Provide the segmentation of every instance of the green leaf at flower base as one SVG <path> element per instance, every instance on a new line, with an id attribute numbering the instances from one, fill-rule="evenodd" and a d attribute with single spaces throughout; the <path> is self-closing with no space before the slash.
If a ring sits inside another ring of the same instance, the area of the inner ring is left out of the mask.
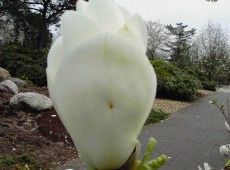
<path id="1" fill-rule="evenodd" d="M 148 161 L 149 158 L 153 151 L 156 146 L 157 143 L 156 140 L 152 137 L 149 139 L 150 141 L 146 148 L 146 152 L 143 157 L 141 161 L 137 160 L 135 160 L 132 164 L 132 165 L 129 170 L 158 170 L 167 160 L 167 159 L 166 155 L 162 155 L 158 157 L 155 159 Z M 99 169 L 92 168 L 88 168 L 88 170 L 97 170 Z"/>
<path id="2" fill-rule="evenodd" d="M 228 166 L 230 163 L 230 158 L 226 163 L 225 165 Z"/>
<path id="3" fill-rule="evenodd" d="M 156 170 L 158 169 L 166 162 L 167 158 L 165 155 L 160 155 L 162 156 L 158 157 L 155 159 L 147 162 L 147 161 L 152 153 L 152 152 L 156 146 L 156 140 L 152 137 L 151 136 L 149 144 L 147 145 L 146 152 L 143 157 L 141 162 L 137 169 L 138 170 Z"/>
<path id="4" fill-rule="evenodd" d="M 139 164 L 139 169 L 137 170 L 141 170 L 141 168 L 145 162 L 149 159 L 149 157 L 151 154 L 153 150 L 156 146 L 157 142 L 156 141 L 152 136 L 149 140 L 150 140 L 149 144 L 147 145 L 146 152 L 143 157 L 140 166 Z"/>
<path id="5" fill-rule="evenodd" d="M 157 170 L 158 169 L 166 162 L 167 158 L 165 155 L 161 155 L 161 156 L 156 158 L 156 159 L 149 161 L 145 164 L 148 169 L 146 170 Z"/>

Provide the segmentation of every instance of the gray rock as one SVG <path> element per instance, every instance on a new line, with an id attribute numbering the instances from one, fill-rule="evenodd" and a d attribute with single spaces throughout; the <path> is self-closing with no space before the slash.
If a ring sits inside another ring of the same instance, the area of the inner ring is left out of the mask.
<path id="1" fill-rule="evenodd" d="M 43 95 L 37 93 L 31 92 L 27 92 L 25 93 L 19 93 L 13 96 L 10 100 L 10 106 L 12 109 L 19 110 L 29 111 L 33 111 L 37 112 L 45 110 L 52 108 L 52 103 L 51 99 Z"/>
<path id="2" fill-rule="evenodd" d="M 0 67 L 0 80 L 3 79 L 11 77 L 10 73 L 6 70 Z"/>
<path id="3" fill-rule="evenodd" d="M 12 93 L 16 94 L 18 93 L 18 88 L 16 84 L 10 80 L 5 80 L 1 82 L 0 83 L 0 91 L 14 92 Z"/>
<path id="4" fill-rule="evenodd" d="M 87 170 L 87 165 L 79 158 L 72 160 L 68 162 L 67 163 L 66 165 L 62 165 L 62 166 L 56 168 L 55 170 L 68 170 L 66 169 L 73 170 Z"/>
<path id="5" fill-rule="evenodd" d="M 7 80 L 11 80 L 13 82 L 19 87 L 26 87 L 27 85 L 27 83 L 23 80 L 22 80 L 18 78 L 11 77 L 7 78 Z"/>

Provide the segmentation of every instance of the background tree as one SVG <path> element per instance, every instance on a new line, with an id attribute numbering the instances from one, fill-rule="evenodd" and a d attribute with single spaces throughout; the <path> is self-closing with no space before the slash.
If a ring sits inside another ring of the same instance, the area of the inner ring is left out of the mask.
<path id="1" fill-rule="evenodd" d="M 165 25 L 164 25 L 158 21 L 152 22 L 154 21 L 148 21 L 146 22 L 147 28 L 148 41 L 147 52 L 148 58 L 152 60 L 158 58 L 162 58 L 157 56 L 159 52 L 162 57 L 162 51 L 163 53 L 165 49 L 165 45 L 168 40 L 168 36 L 164 33 L 166 32 Z"/>
<path id="2" fill-rule="evenodd" d="M 54 25 L 58 25 L 60 20 L 60 16 L 65 10 L 70 9 L 75 9 L 75 0 L 61 0 L 63 1 L 55 0 L 0 0 L 0 19 L 2 19 L 1 25 L 2 29 L 0 29 L 1 33 L 2 44 L 0 44 L 0 67 L 6 68 L 11 74 L 13 76 L 32 81 L 34 84 L 42 86 L 46 86 L 46 79 L 47 53 L 52 39 L 52 35 L 49 28 Z M 10 38 L 6 37 L 9 35 Z"/>
<path id="3" fill-rule="evenodd" d="M 181 23 L 177 23 L 175 28 L 171 24 L 166 26 L 166 27 L 168 31 L 168 36 L 172 37 L 171 38 L 171 39 L 167 44 L 167 45 L 171 52 L 171 57 L 175 64 L 180 68 L 184 68 L 190 65 L 190 50 L 192 45 L 192 41 L 191 40 L 195 34 L 196 29 L 193 28 L 187 31 L 185 30 L 188 26 Z"/>
<path id="4" fill-rule="evenodd" d="M 49 29 L 50 26 L 58 23 L 60 19 L 60 16 L 65 10 L 74 9 L 75 7 L 76 0 L 61 0 L 63 1 L 55 0 L 17 0 L 11 1 L 7 0 L 3 0 L 0 4 L 0 15 L 5 17 L 6 22 L 13 22 L 14 26 L 15 40 L 16 43 L 20 31 L 24 31 L 26 42 L 23 44 L 27 45 L 32 43 L 37 48 L 45 48 L 49 47 L 49 44 L 51 40 L 51 35 Z"/>
<path id="5" fill-rule="evenodd" d="M 197 51 L 197 58 L 199 59 L 200 63 L 199 63 L 202 70 L 205 74 L 207 74 L 209 81 L 212 80 L 216 80 L 217 77 L 220 78 L 226 79 L 228 74 L 229 74 L 229 67 L 227 63 L 229 63 L 230 54 L 229 35 L 223 30 L 219 24 L 214 24 L 213 22 L 209 21 L 201 30 L 196 39 L 196 46 L 198 46 Z"/>

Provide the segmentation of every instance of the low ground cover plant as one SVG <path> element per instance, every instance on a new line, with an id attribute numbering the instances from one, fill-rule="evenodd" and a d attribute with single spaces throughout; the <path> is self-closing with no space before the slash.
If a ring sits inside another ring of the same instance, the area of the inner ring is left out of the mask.
<path id="1" fill-rule="evenodd" d="M 41 161 L 40 163 L 32 154 L 28 153 L 23 153 L 21 154 L 16 156 L 12 156 L 8 155 L 0 158 L 0 167 L 4 169 L 10 169 L 12 168 L 16 170 L 21 170 L 38 169 L 44 168 L 46 167 L 42 167 Z"/>
<path id="2" fill-rule="evenodd" d="M 145 125 L 153 123 L 156 123 L 166 119 L 169 117 L 169 113 L 167 113 L 163 111 L 160 109 L 152 109 L 149 116 L 146 121 Z"/>

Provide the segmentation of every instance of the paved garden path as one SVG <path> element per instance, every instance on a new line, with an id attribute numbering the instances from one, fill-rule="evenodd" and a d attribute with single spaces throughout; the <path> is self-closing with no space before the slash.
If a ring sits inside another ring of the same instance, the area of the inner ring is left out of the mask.
<path id="1" fill-rule="evenodd" d="M 226 99 L 230 99 L 230 87 L 225 87 L 224 89 L 220 90 L 212 95 L 203 98 L 199 100 L 192 105 L 179 112 L 174 113 L 166 120 L 160 123 L 152 124 L 144 127 L 141 134 L 139 138 L 142 145 L 142 150 L 141 154 L 142 156 L 150 137 L 154 137 L 158 142 L 157 146 L 152 155 L 152 159 L 162 154 L 166 154 L 169 158 L 167 162 L 160 170 L 198 170 L 197 165 L 203 165 L 204 162 L 207 162 L 213 166 L 217 170 L 222 169 L 226 161 L 226 160 L 219 152 L 219 147 L 224 144 L 230 143 L 230 134 L 227 133 L 224 127 L 224 119 L 222 115 L 217 108 L 209 103 L 209 101 L 215 98 L 220 102 L 226 103 Z M 62 170 L 66 169 L 71 168 L 75 170 L 82 170 L 82 165 L 79 164 L 78 160 L 73 160 L 66 166 L 59 167 L 58 170 Z M 78 167 L 75 165 L 78 164 Z"/>
<path id="2" fill-rule="evenodd" d="M 153 158 L 163 153 L 170 157 L 165 165 L 160 170 L 198 170 L 197 165 L 203 165 L 204 162 L 207 162 L 213 166 L 217 170 L 221 170 L 225 164 L 226 160 L 219 152 L 219 147 L 224 144 L 230 143 L 230 134 L 228 134 L 224 127 L 224 118 L 218 109 L 213 105 L 209 104 L 209 101 L 213 99 L 218 99 L 219 103 L 220 102 L 226 103 L 226 99 L 230 99 L 230 87 L 226 87 L 225 89 L 220 90 L 212 95 L 207 97 L 202 98 L 192 105 L 179 112 L 171 114 L 170 118 L 161 123 L 145 126 L 140 136 L 140 140 L 143 146 L 142 151 L 148 142 L 149 137 L 153 136 L 158 142 L 157 146 L 153 153 L 152 158 Z"/>

